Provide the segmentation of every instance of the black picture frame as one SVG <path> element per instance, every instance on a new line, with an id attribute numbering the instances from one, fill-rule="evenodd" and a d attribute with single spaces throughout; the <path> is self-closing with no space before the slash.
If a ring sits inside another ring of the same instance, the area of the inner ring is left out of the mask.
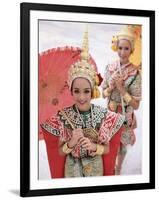
<path id="1" fill-rule="evenodd" d="M 79 6 L 65 5 L 59 5 L 27 3 L 21 3 L 20 8 L 20 21 L 21 29 L 20 35 L 21 45 L 20 66 L 21 70 L 20 75 L 21 79 L 20 80 L 20 111 L 21 109 L 20 116 L 20 157 L 20 196 L 25 197 L 32 196 L 55 195 L 67 194 L 88 193 L 104 192 L 117 191 L 132 190 L 151 189 L 155 189 L 155 11 L 145 10 L 117 9 L 119 8 L 90 7 Z M 150 112 L 149 121 L 150 125 L 149 134 L 149 147 L 150 151 L 149 170 L 149 182 L 146 182 L 131 184 L 109 185 L 81 187 L 60 188 L 44 189 L 31 189 L 30 186 L 30 108 L 31 110 L 30 101 L 30 75 L 32 68 L 30 68 L 30 11 L 47 11 L 51 12 L 56 11 L 63 13 L 63 12 L 72 13 L 85 13 L 94 14 L 124 16 L 128 16 L 147 17 L 149 20 L 149 38 L 148 38 L 150 46 L 149 64 L 150 72 L 149 77 L 150 81 L 149 88 L 150 92 L 149 99 L 149 108 Z"/>

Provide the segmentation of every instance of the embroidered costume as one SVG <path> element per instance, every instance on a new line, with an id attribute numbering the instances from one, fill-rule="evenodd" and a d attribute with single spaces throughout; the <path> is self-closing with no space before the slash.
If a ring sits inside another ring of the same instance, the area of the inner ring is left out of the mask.
<path id="1" fill-rule="evenodd" d="M 98 134 L 96 140 L 96 144 L 107 144 L 109 141 L 110 148 L 110 152 L 102 156 L 98 155 L 92 156 L 91 153 L 85 150 L 79 145 L 76 146 L 71 153 L 66 156 L 65 170 L 64 165 L 56 170 L 53 173 L 59 172 L 61 169 L 60 175 L 64 171 L 64 177 L 92 176 L 113 175 L 114 171 L 115 161 L 119 146 L 120 142 L 121 127 L 124 121 L 124 117 L 122 115 L 111 112 L 99 106 L 92 105 L 92 111 L 80 112 L 80 117 L 74 105 L 63 110 L 65 114 L 64 116 L 60 111 L 56 117 L 52 117 L 45 122 L 42 126 L 43 130 L 51 134 L 55 137 L 59 137 L 62 142 L 68 142 L 71 137 L 72 128 L 69 123 L 65 116 L 66 115 L 74 126 L 76 128 L 83 128 L 81 129 L 90 128 L 94 128 Z M 89 139 L 94 140 L 94 138 L 90 138 L 92 136 L 90 135 Z M 83 120 L 85 123 L 85 127 L 83 127 Z M 54 169 L 56 165 L 54 162 Z M 54 173 L 53 176 L 57 177 Z"/>
<path id="2" fill-rule="evenodd" d="M 139 101 L 141 100 L 141 76 L 139 72 L 135 66 L 131 63 L 127 63 L 120 68 L 121 72 L 124 76 L 124 86 L 127 92 L 135 99 Z M 136 120 L 133 107 L 129 105 L 125 100 L 124 103 L 124 108 L 126 120 L 125 127 L 126 127 L 122 135 L 122 137 L 121 141 L 125 144 L 131 144 L 131 135 L 134 129 L 137 127 Z M 117 112 L 122 113 L 122 108 L 121 97 L 119 92 L 115 87 L 108 97 L 108 109 L 114 112 L 119 113 Z M 108 88 L 111 84 L 112 80 L 111 76 L 115 71 L 119 70 L 119 61 L 115 61 L 114 63 L 110 64 L 106 67 L 105 75 L 104 76 L 105 78 L 103 84 L 103 89 L 104 89 Z"/>
<path id="3" fill-rule="evenodd" d="M 119 60 L 116 61 L 106 66 L 103 84 L 102 83 L 103 91 L 103 96 L 107 98 L 107 106 L 109 110 L 118 113 L 122 113 L 125 117 L 125 121 L 124 123 L 125 129 L 123 129 L 121 137 L 121 143 L 120 150 L 117 157 L 115 169 L 115 174 L 119 176 L 121 169 L 127 150 L 127 145 L 129 144 L 133 145 L 135 141 L 134 129 L 137 127 L 135 114 L 133 110 L 138 108 L 141 97 L 141 75 L 140 71 L 141 67 L 141 26 L 133 25 L 125 25 L 112 39 L 112 47 L 111 45 L 112 50 L 118 52 Z"/>

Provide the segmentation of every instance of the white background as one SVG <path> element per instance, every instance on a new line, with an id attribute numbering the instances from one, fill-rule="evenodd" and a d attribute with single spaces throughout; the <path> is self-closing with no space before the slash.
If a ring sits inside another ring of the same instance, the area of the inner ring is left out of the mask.
<path id="1" fill-rule="evenodd" d="M 0 76 L 0 90 L 1 94 L 0 99 L 0 115 L 1 129 L 0 152 L 0 199 L 19 199 L 19 173 L 20 167 L 19 163 L 20 153 L 20 119 L 19 115 L 20 111 L 20 63 L 20 1 L 16 0 L 11 0 L 2 2 L 0 8 L 0 47 L 1 63 L 0 67 L 1 71 Z M 128 200 L 141 198 L 148 199 L 157 199 L 159 188 L 159 175 L 158 170 L 156 170 L 156 185 L 157 189 L 153 190 L 149 190 L 131 191 L 88 194 L 69 195 L 61 196 L 37 197 L 36 199 L 46 198 L 44 199 L 61 199 L 65 198 L 65 200 L 70 199 L 107 199 L 115 200 L 116 199 Z M 35 1 L 34 2 L 68 4 L 92 6 L 101 6 L 119 8 L 139 9 L 152 10 L 156 10 L 156 24 L 159 24 L 159 16 L 157 13 L 159 9 L 155 0 L 145 2 L 136 0 L 131 1 L 123 0 L 97 0 L 99 1 L 91 0 L 83 0 L 77 1 L 65 0 Z M 159 61 L 156 53 L 156 91 L 159 90 L 157 84 L 159 84 L 158 79 L 159 72 L 157 66 L 159 66 Z M 159 128 L 157 124 L 158 115 L 157 113 L 158 107 L 156 103 L 156 142 L 159 138 L 157 132 Z M 159 168 L 159 163 L 158 154 L 159 148 L 157 147 L 158 141 L 156 144 L 156 169 Z M 156 38 L 156 52 L 159 52 L 158 38 Z M 159 26 L 156 25 L 156 36 L 159 34 Z M 158 93 L 156 93 L 156 102 L 158 102 L 159 98 Z M 28 0 L 27 2 L 32 2 Z"/>
<path id="2" fill-rule="evenodd" d="M 74 13 L 72 17 L 70 13 L 63 13 L 63 15 L 52 12 L 32 11 L 31 20 L 31 30 L 32 46 L 31 59 L 32 67 L 31 74 L 36 73 L 33 76 L 33 83 L 31 96 L 32 100 L 36 104 L 31 106 L 32 113 L 33 125 L 36 125 L 37 111 L 37 87 L 35 77 L 37 77 L 37 48 L 37 25 L 36 17 L 39 19 L 46 19 L 39 22 L 39 53 L 43 52 L 49 49 L 60 47 L 64 47 L 69 44 L 70 46 L 77 47 L 82 47 L 83 34 L 86 29 L 86 23 L 68 22 L 61 22 L 49 21 L 52 19 L 65 20 L 70 19 L 75 21 L 79 19 L 78 15 Z M 112 36 L 122 29 L 123 25 L 116 24 L 114 22 L 133 23 L 143 24 L 142 30 L 142 40 L 143 44 L 142 48 L 142 52 L 145 57 L 142 62 L 144 67 L 143 74 L 144 78 L 142 82 L 143 88 L 147 88 L 149 77 L 149 60 L 144 59 L 149 57 L 149 51 L 144 51 L 149 49 L 147 39 L 149 36 L 146 30 L 146 23 L 149 31 L 149 24 L 147 23 L 148 19 L 137 17 L 128 17 L 108 15 L 103 17 L 96 14 L 90 16 L 82 14 L 80 16 L 80 21 L 99 21 L 105 22 L 108 24 L 100 24 L 88 23 L 89 48 L 89 52 L 96 62 L 98 70 L 102 77 L 104 76 L 105 67 L 107 64 L 119 59 L 117 53 L 113 52 L 111 48 L 111 44 Z M 129 146 L 122 168 L 121 175 L 131 175 L 140 174 L 142 173 L 144 179 L 146 177 L 144 173 L 145 170 L 149 171 L 147 161 L 149 164 L 149 154 L 148 156 L 149 149 L 147 148 L 146 141 L 149 142 L 148 133 L 149 127 L 145 126 L 149 116 L 147 107 L 150 103 L 145 101 L 145 99 L 149 99 L 148 91 L 143 90 L 148 93 L 144 93 L 144 103 L 141 100 L 139 109 L 135 113 L 137 120 L 137 129 L 135 129 L 136 141 L 133 146 Z M 44 179 L 47 180 L 50 176 L 46 150 L 44 141 L 39 141 L 39 163 L 40 167 L 39 174 L 40 179 Z M 33 157 L 33 161 L 31 169 L 35 170 L 37 162 L 35 158 L 37 155 L 36 149 L 38 149 L 35 135 L 37 126 L 34 126 L 33 131 L 31 128 L 31 139 Z M 108 182 L 108 176 L 104 182 L 96 179 L 92 182 L 91 178 L 88 184 L 88 179 L 82 182 L 84 184 L 88 186 L 90 183 L 103 184 L 112 184 L 112 176 L 110 179 L 111 183 Z M 106 100 L 101 97 L 92 101 L 94 103 L 104 107 L 106 106 Z M 128 183 L 129 176 L 115 176 L 121 184 L 122 182 L 120 178 L 125 178 L 125 182 Z M 56 181 L 55 178 L 52 182 L 48 181 L 47 188 L 49 184 L 53 188 Z M 77 179 L 69 180 L 74 187 L 77 182 Z M 137 177 L 133 176 L 133 183 L 137 181 Z M 34 172 L 35 176 L 33 179 L 37 179 L 36 174 L 38 173 Z M 143 116 L 147 116 L 147 120 L 141 117 Z M 107 22 L 113 22 L 113 25 Z M 144 126 L 141 126 L 143 122 Z M 68 183 L 64 184 L 68 186 Z M 144 132 L 144 137 L 142 137 Z M 142 152 L 144 153 L 142 157 Z"/>

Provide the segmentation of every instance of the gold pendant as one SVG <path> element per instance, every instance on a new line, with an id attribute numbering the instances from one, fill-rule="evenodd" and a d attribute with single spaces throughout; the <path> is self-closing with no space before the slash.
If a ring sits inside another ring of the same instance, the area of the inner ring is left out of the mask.
<path id="1" fill-rule="evenodd" d="M 95 129 L 91 128 L 86 128 L 82 130 L 84 131 L 83 132 L 84 136 L 88 138 L 92 141 L 97 142 L 98 140 L 98 133 Z"/>

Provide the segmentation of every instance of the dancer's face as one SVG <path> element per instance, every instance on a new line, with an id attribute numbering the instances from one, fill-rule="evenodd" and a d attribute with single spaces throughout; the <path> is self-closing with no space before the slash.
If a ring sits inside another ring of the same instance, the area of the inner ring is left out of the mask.
<path id="1" fill-rule="evenodd" d="M 88 111 L 90 108 L 90 104 L 92 91 L 90 83 L 87 79 L 83 78 L 77 78 L 73 81 L 72 86 L 72 94 L 76 105 L 80 111 Z"/>
<path id="2" fill-rule="evenodd" d="M 131 54 L 132 50 L 131 48 L 131 44 L 128 40 L 124 39 L 120 39 L 122 40 L 119 40 L 118 45 L 118 53 L 120 60 L 121 64 L 127 64 L 125 63 L 129 62 L 129 58 Z"/>

